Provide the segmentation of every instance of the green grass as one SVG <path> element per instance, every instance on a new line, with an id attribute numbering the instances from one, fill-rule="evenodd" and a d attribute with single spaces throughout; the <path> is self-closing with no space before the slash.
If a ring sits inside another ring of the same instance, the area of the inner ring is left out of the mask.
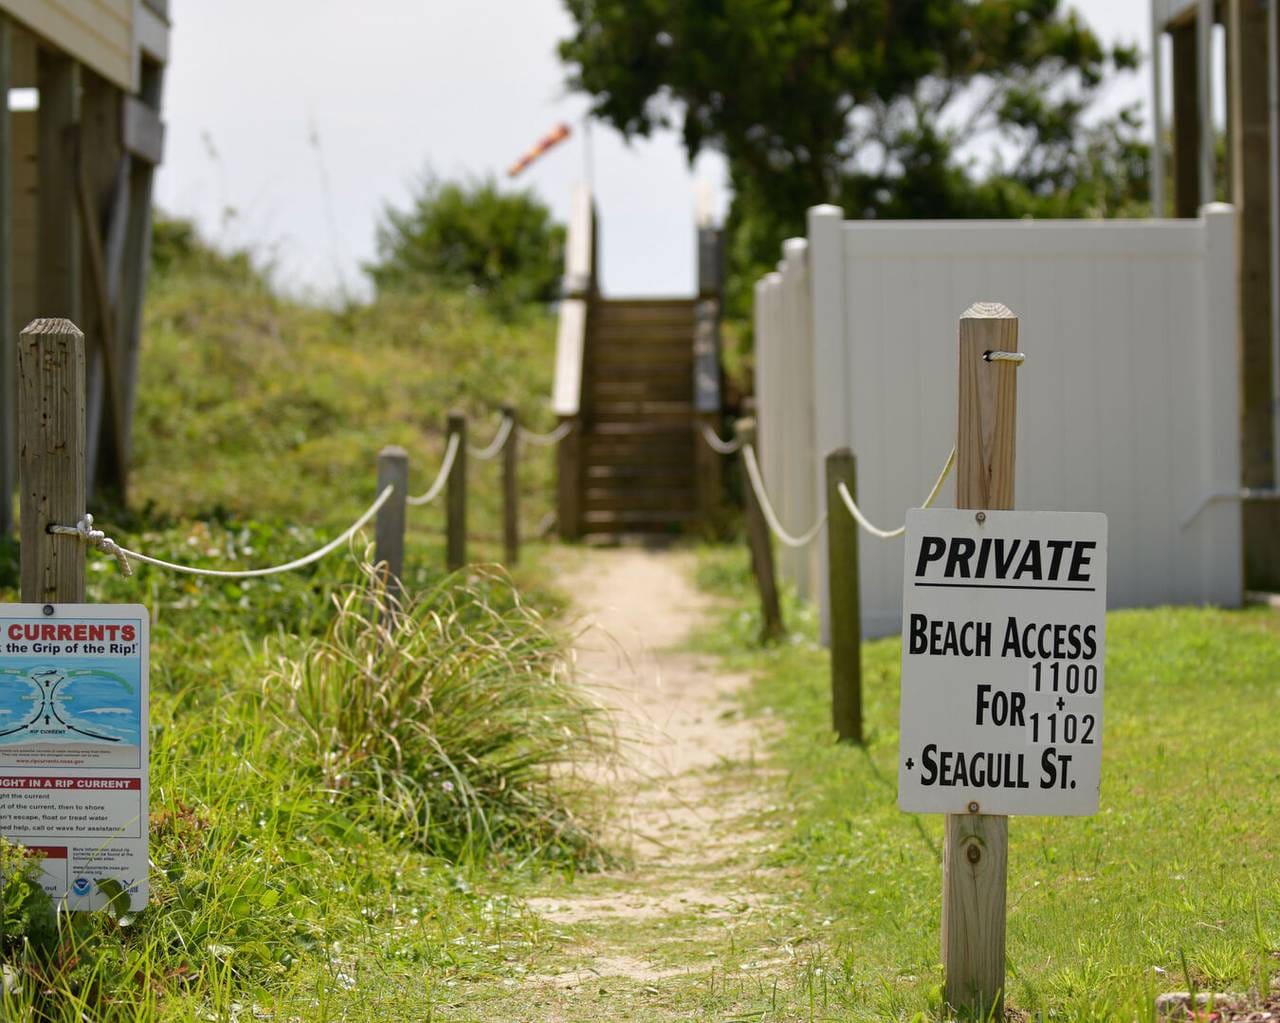
<path id="1" fill-rule="evenodd" d="M 493 947 L 542 941 L 540 927 L 509 895 L 516 873 L 580 869 L 600 856 L 589 834 L 589 798 L 564 786 L 556 768 L 606 737 L 565 675 L 560 646 L 534 609 L 556 607 L 532 543 L 515 585 L 486 569 L 445 579 L 441 508 L 409 511 L 403 610 L 387 606 L 371 621 L 366 602 L 383 600 L 361 574 L 371 532 L 315 567 L 279 576 L 238 582 L 181 576 L 144 566 L 122 579 L 110 558 L 89 554 L 89 600 L 144 602 L 152 612 L 151 904 L 133 919 L 96 914 L 64 921 L 54 952 L 42 953 L 22 939 L 35 923 L 11 923 L 0 941 L 6 973 L 0 1016 L 7 1020 L 194 1020 L 255 1018 L 423 1020 L 448 1001 L 456 977 L 511 973 Z M 122 543 L 171 560 L 214 567 L 278 564 L 314 548 L 350 522 L 374 498 L 376 452 L 388 442 L 410 450 L 413 490 L 425 489 L 440 463 L 444 414 L 457 406 L 475 415 L 476 446 L 488 442 L 500 401 L 516 400 L 529 425 L 546 429 L 555 323 L 543 310 L 500 321 L 464 295 L 425 293 L 334 313 L 278 299 L 243 263 L 204 258 L 174 265 L 153 280 L 147 313 L 129 510 L 97 503 L 98 522 Z M 498 463 L 470 466 L 470 557 L 477 563 L 500 552 Z M 523 527 L 527 538 L 552 505 L 553 453 L 529 448 L 522 462 Z M 16 546 L 0 542 L 0 600 L 16 600 Z M 364 719 L 349 713 L 363 691 Z"/>
<path id="2" fill-rule="evenodd" d="M 1276 757 L 1277 711 L 1280 706 L 1280 618 L 1273 610 L 1162 609 L 1111 613 L 1108 622 L 1101 811 L 1093 818 L 1020 817 L 1010 821 L 1007 953 L 1008 1007 L 1036 1016 L 1063 1020 L 1148 1019 L 1155 992 L 1184 989 L 1247 991 L 1280 971 L 1280 762 Z M 900 644 L 895 637 L 864 646 L 865 749 L 836 743 L 830 725 L 828 660 L 818 643 L 812 612 L 789 605 L 789 640 L 766 650 L 757 646 L 759 619 L 741 551 L 719 549 L 702 558 L 701 583 L 731 598 L 731 609 L 701 644 L 755 677 L 748 708 L 784 722 L 776 746 L 796 824 L 773 860 L 802 877 L 801 915 L 815 924 L 816 953 L 786 988 L 785 1007 L 756 1018 L 860 1020 L 934 1015 L 940 1003 L 939 921 L 941 816 L 904 814 L 895 808 Z M 813 998 L 813 969 L 822 969 L 819 997 Z"/>

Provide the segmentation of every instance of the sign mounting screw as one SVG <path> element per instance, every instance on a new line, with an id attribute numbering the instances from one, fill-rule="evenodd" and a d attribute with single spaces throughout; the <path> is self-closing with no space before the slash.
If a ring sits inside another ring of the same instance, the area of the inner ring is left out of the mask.
<path id="1" fill-rule="evenodd" d="M 968 803 L 968 812 L 976 814 L 980 812 L 980 804 L 976 801 L 972 801 Z"/>
<path id="2" fill-rule="evenodd" d="M 45 616 L 52 616 L 55 610 L 54 606 L 51 604 L 45 604 L 42 609 Z"/>

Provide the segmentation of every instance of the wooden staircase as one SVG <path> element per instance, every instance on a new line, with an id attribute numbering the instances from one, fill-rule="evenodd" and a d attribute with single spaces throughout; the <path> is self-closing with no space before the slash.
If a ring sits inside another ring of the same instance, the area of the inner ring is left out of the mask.
<path id="1" fill-rule="evenodd" d="M 698 517 L 695 469 L 693 386 L 693 348 L 696 306 L 693 299 L 596 300 L 592 303 L 588 315 L 583 418 L 581 531 L 586 537 L 614 541 L 633 535 L 679 533 Z"/>
<path id="2" fill-rule="evenodd" d="M 710 520 L 721 499 L 721 461 L 700 437 L 700 426 L 721 427 L 719 336 L 721 232 L 711 228 L 699 229 L 697 298 L 607 299 L 598 293 L 596 271 L 595 214 L 589 193 L 582 189 L 574 195 L 566 246 L 565 297 L 560 306 L 553 408 L 569 430 L 559 444 L 557 515 L 561 538 L 605 543 L 677 535 Z"/>

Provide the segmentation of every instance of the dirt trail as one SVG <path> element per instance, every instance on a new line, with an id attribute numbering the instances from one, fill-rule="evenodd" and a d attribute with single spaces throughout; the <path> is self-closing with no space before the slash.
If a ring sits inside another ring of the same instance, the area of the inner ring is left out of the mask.
<path id="1" fill-rule="evenodd" d="M 618 714 L 626 737 L 624 761 L 608 780 L 614 814 L 609 845 L 627 858 L 628 869 L 580 877 L 530 901 L 530 907 L 562 938 L 562 952 L 523 985 L 522 1019 L 682 1019 L 716 984 L 716 972 L 731 970 L 738 979 L 780 963 L 787 951 L 760 938 L 777 901 L 781 872 L 763 866 L 778 827 L 778 778 L 761 760 L 764 737 L 759 723 L 742 717 L 733 698 L 747 679 L 718 672 L 714 659 L 681 648 L 694 628 L 707 624 L 712 603 L 692 585 L 693 557 L 685 553 L 619 549 L 585 552 L 562 581 L 582 619 L 576 654 L 581 675 Z"/>

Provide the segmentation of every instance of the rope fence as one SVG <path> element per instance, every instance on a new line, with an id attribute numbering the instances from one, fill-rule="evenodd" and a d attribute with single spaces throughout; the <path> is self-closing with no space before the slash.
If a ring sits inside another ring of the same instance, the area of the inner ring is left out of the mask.
<path id="1" fill-rule="evenodd" d="M 509 416 L 503 416 L 501 423 L 493 440 L 486 448 L 478 449 L 468 446 L 468 452 L 470 456 L 480 461 L 491 460 L 503 451 L 510 437 L 514 427 L 514 420 Z"/>
<path id="2" fill-rule="evenodd" d="M 347 543 L 373 520 L 379 517 L 379 541 L 381 545 L 381 513 L 390 508 L 398 488 L 402 493 L 405 488 L 390 484 L 384 486 L 370 505 L 340 534 L 308 554 L 279 565 L 248 569 L 219 569 L 199 567 L 166 560 L 121 545 L 95 525 L 94 515 L 87 513 L 74 525 L 49 523 L 45 530 L 49 535 L 74 538 L 87 547 L 114 558 L 122 576 L 133 576 L 135 561 L 181 574 L 224 579 L 245 579 L 265 577 L 305 568 L 321 560 Z M 495 436 L 486 447 L 479 449 L 466 446 L 466 453 L 479 461 L 492 460 L 508 449 L 513 437 L 543 447 L 549 447 L 564 439 L 574 424 L 566 422 L 548 433 L 538 433 L 518 425 L 514 413 L 507 406 Z M 432 504 L 444 493 L 460 464 L 460 455 L 464 449 L 463 432 L 450 432 L 438 473 L 427 490 L 419 495 L 404 495 L 403 506 L 420 507 Z M 514 526 L 514 478 L 504 484 L 507 498 L 506 549 L 509 561 L 515 561 L 517 545 Z M 513 453 L 508 453 L 505 470 L 513 476 L 515 469 Z M 402 449 L 387 449 L 398 451 L 407 478 L 407 458 Z"/>
<path id="3" fill-rule="evenodd" d="M 545 433 L 540 433 L 529 430 L 521 426 L 518 432 L 521 440 L 534 445 L 544 447 L 553 446 L 569 435 L 574 425 L 570 420 L 562 423 L 552 431 Z"/>
<path id="4" fill-rule="evenodd" d="M 725 441 L 720 438 L 711 427 L 704 423 L 697 424 L 706 443 L 715 453 L 722 455 L 731 455 L 736 453 L 743 447 L 744 441 L 740 437 Z"/>
<path id="5" fill-rule="evenodd" d="M 461 444 L 460 435 L 454 433 L 449 440 L 440 470 L 436 478 L 427 490 L 419 495 L 406 497 L 405 502 L 408 506 L 419 507 L 425 506 L 436 500 L 443 491 L 450 477 Z"/>
<path id="6" fill-rule="evenodd" d="M 242 579 L 263 577 L 300 569 L 320 560 L 344 544 L 371 520 L 392 496 L 394 488 L 386 487 L 360 517 L 337 537 L 311 553 L 282 565 L 248 570 L 227 570 L 209 569 L 180 564 L 153 557 L 118 545 L 101 531 L 93 527 L 93 516 L 88 514 L 75 526 L 51 525 L 47 531 L 52 534 L 77 537 L 84 543 L 116 558 L 123 575 L 132 576 L 130 561 L 137 561 L 184 574 L 231 579 Z"/>

